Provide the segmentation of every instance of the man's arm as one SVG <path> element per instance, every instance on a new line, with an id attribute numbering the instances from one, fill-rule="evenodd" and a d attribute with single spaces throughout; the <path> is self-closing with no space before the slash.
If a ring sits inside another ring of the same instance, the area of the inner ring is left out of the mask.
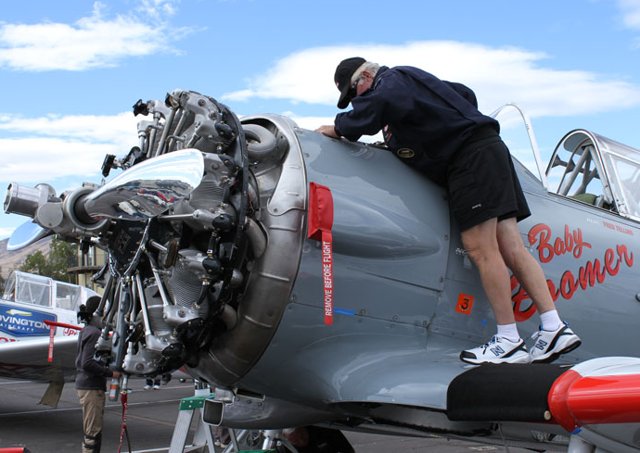
<path id="1" fill-rule="evenodd" d="M 96 331 L 84 338 L 81 350 L 80 365 L 84 371 L 93 375 L 100 376 L 110 377 L 114 376 L 114 372 L 102 363 L 98 361 L 94 358 L 95 354 L 95 345 L 100 335 L 100 331 Z"/>
<path id="2" fill-rule="evenodd" d="M 386 113 L 389 110 L 388 106 L 394 102 L 391 98 L 391 93 L 386 90 L 380 88 L 374 91 L 370 91 L 353 99 L 352 104 L 353 109 L 347 112 L 337 114 L 335 120 L 335 130 L 337 134 L 346 138 L 351 141 L 357 141 L 363 135 L 374 135 L 380 131 L 387 123 L 383 120 L 383 116 L 388 117 Z"/>

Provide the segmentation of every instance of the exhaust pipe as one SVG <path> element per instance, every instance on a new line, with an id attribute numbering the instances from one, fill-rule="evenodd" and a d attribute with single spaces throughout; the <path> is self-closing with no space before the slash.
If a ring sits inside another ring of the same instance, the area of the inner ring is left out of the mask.
<path id="1" fill-rule="evenodd" d="M 293 426 L 300 426 L 332 421 L 339 419 L 336 414 L 325 409 L 315 409 L 284 400 L 252 394 L 250 396 L 239 393 L 231 396 L 232 401 L 225 397 L 227 392 L 223 392 L 219 399 L 205 399 L 203 410 L 203 421 L 212 425 L 235 429 L 281 429 Z"/>

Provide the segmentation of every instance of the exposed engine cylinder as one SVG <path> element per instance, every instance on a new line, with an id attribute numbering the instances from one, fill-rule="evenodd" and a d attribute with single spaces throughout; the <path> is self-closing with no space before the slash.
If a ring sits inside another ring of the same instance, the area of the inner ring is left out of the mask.
<path id="1" fill-rule="evenodd" d="M 145 290 L 146 297 L 145 298 L 149 320 L 150 329 L 155 336 L 164 337 L 170 334 L 172 329 L 166 322 L 164 319 L 163 310 L 163 301 L 158 295 L 158 290 L 156 285 L 150 285 Z"/>
<path id="2" fill-rule="evenodd" d="M 282 251 L 298 256 L 302 248 L 306 195 L 306 185 L 302 155 L 292 121 L 283 117 L 246 119 L 244 124 L 225 106 L 214 99 L 191 91 L 175 90 L 164 99 L 136 103 L 133 112 L 143 118 L 138 124 L 139 144 L 121 159 L 108 155 L 101 171 L 106 177 L 113 168 L 124 171 L 103 185 L 87 185 L 59 197 L 45 184 L 29 190 L 13 184 L 4 209 L 33 217 L 37 224 L 73 241 L 89 241 L 107 252 L 109 262 L 96 278 L 107 279 L 102 303 L 106 324 L 102 337 L 112 355 L 112 366 L 131 374 L 151 376 L 186 365 L 200 369 L 207 378 L 227 386 L 246 373 L 275 332 L 288 300 L 299 263 L 283 258 Z"/>

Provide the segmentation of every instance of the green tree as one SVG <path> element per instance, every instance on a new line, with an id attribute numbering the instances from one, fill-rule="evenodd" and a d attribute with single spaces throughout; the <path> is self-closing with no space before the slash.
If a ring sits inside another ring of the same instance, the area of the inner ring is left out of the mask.
<path id="1" fill-rule="evenodd" d="M 28 255 L 23 265 L 18 269 L 22 271 L 40 275 L 50 277 L 56 280 L 73 283 L 74 277 L 67 272 L 68 268 L 76 266 L 77 264 L 76 245 L 57 239 L 53 239 L 51 243 L 50 250 L 46 256 L 40 251 L 36 251 L 35 253 Z"/>
<path id="2" fill-rule="evenodd" d="M 77 266 L 77 245 L 65 241 L 54 239 L 51 244 L 50 252 L 48 256 L 49 276 L 55 280 L 73 283 L 74 277 L 68 273 L 68 268 Z"/>
<path id="3" fill-rule="evenodd" d="M 45 276 L 48 276 L 49 271 L 47 263 L 47 259 L 41 250 L 37 251 L 28 255 L 23 264 L 18 269 L 22 271 Z"/>

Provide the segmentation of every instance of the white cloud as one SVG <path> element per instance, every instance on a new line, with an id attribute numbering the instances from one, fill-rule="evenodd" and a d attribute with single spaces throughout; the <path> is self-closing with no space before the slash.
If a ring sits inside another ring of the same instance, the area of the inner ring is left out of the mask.
<path id="1" fill-rule="evenodd" d="M 174 5 L 177 2 L 174 0 L 141 0 L 137 10 L 147 16 L 152 18 L 156 20 L 161 20 L 165 17 L 174 15 L 176 13 L 176 9 Z"/>
<path id="2" fill-rule="evenodd" d="M 119 157 L 125 155 L 131 147 L 138 144 L 136 124 L 138 119 L 128 112 L 113 116 L 62 116 L 58 117 L 22 118 L 3 115 L 0 119 L 0 131 L 6 132 L 0 140 L 0 147 L 3 151 L 0 155 L 0 181 L 11 182 L 41 182 L 63 177 L 78 175 L 98 175 L 105 154 L 114 154 Z"/>
<path id="3" fill-rule="evenodd" d="M 621 11 L 622 15 L 622 21 L 625 27 L 634 30 L 640 30 L 640 0 L 618 0 L 617 3 L 618 7 Z M 634 41 L 634 48 L 640 48 L 640 38 L 636 37 Z"/>
<path id="4" fill-rule="evenodd" d="M 81 18 L 72 24 L 49 22 L 44 22 L 33 24 L 0 24 L 0 66 L 16 70 L 33 71 L 65 70 L 76 71 L 100 67 L 115 66 L 122 58 L 148 55 L 160 52 L 176 52 L 170 47 L 168 37 L 176 38 L 186 33 L 184 29 L 172 29 L 171 34 L 167 33 L 166 24 L 162 17 L 173 13 L 171 2 L 160 0 L 145 0 L 140 4 L 144 11 L 140 14 L 119 15 L 110 19 L 103 17 L 104 6 L 97 1 L 90 16 Z"/>
<path id="5" fill-rule="evenodd" d="M 312 48 L 292 54 L 278 61 L 267 72 L 249 80 L 247 89 L 224 95 L 223 99 L 239 101 L 255 97 L 273 99 L 277 98 L 290 100 L 295 103 L 318 103 L 336 105 L 338 94 L 333 81 L 333 73 L 338 62 L 345 58 L 358 55 L 387 66 L 404 65 L 418 66 L 446 80 L 458 81 L 469 85 L 476 92 L 482 110 L 489 112 L 506 103 L 514 102 L 523 107 L 531 117 L 575 115 L 594 113 L 640 105 L 640 88 L 625 81 L 593 72 L 574 70 L 559 70 L 544 66 L 545 54 L 512 47 L 495 48 L 477 44 L 451 41 L 423 41 L 397 45 L 355 45 Z"/>
<path id="6" fill-rule="evenodd" d="M 623 16 L 623 24 L 629 28 L 640 30 L 640 0 L 618 0 L 618 6 L 622 12 Z"/>
<path id="7" fill-rule="evenodd" d="M 16 228 L 4 227 L 0 227 L 0 240 L 2 240 L 8 237 L 12 234 L 15 229 Z"/>

